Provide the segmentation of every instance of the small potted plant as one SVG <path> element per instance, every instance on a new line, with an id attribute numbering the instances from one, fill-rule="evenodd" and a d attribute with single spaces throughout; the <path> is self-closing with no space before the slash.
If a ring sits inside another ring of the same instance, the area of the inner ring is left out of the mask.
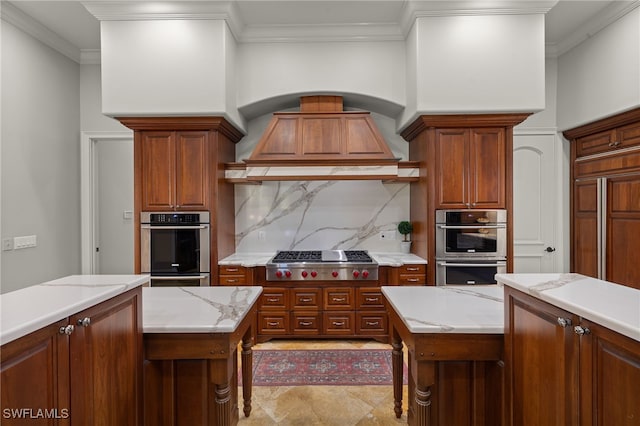
<path id="1" fill-rule="evenodd" d="M 398 225 L 398 232 L 403 235 L 403 239 L 400 243 L 401 247 L 401 251 L 404 253 L 410 253 L 411 242 L 409 238 L 408 239 L 409 234 L 413 231 L 413 226 L 411 222 L 407 221 L 401 221 Z"/>

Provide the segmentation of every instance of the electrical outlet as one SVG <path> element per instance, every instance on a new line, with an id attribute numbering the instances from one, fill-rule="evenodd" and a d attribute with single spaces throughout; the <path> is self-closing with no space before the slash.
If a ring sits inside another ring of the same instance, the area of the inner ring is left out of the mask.
<path id="1" fill-rule="evenodd" d="M 2 250 L 5 251 L 13 250 L 14 249 L 13 238 L 7 238 L 2 240 Z"/>
<path id="2" fill-rule="evenodd" d="M 381 240 L 394 240 L 396 239 L 396 235 L 395 231 L 381 231 L 379 235 Z"/>
<path id="3" fill-rule="evenodd" d="M 14 247 L 16 250 L 21 249 L 34 247 L 37 245 L 36 236 L 37 235 L 29 235 L 31 236 L 27 236 L 15 237 L 13 243 L 14 241 Z"/>

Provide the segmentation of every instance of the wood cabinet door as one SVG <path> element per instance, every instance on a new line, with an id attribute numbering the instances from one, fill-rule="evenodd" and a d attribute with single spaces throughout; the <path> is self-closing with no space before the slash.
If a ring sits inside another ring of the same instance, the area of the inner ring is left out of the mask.
<path id="1" fill-rule="evenodd" d="M 176 133 L 176 209 L 185 210 L 206 210 L 208 207 L 209 177 L 208 150 L 208 132 L 204 131 L 188 131 Z"/>
<path id="2" fill-rule="evenodd" d="M 640 269 L 637 264 L 637 255 L 640 251 L 640 173 L 612 178 L 607 178 L 607 194 L 606 275 L 605 279 L 617 283 L 640 289 Z"/>
<path id="3" fill-rule="evenodd" d="M 471 204 L 470 208 L 506 208 L 506 192 L 505 177 L 506 173 L 505 132 L 503 128 L 481 128 L 470 130 L 469 147 L 469 193 L 468 200 Z"/>
<path id="4" fill-rule="evenodd" d="M 580 382 L 581 406 L 581 426 L 601 426 L 640 425 L 640 343 L 601 326 L 592 323 L 586 320 L 581 320 L 581 327 L 589 330 L 589 334 L 584 334 L 580 339 L 580 363 L 581 367 Z"/>
<path id="5" fill-rule="evenodd" d="M 438 129 L 435 134 L 436 146 L 436 161 L 437 181 L 436 185 L 437 195 L 437 203 L 436 208 L 450 209 L 455 208 L 467 208 L 468 200 L 468 180 L 469 164 L 468 145 L 469 133 L 467 129 Z"/>
<path id="6" fill-rule="evenodd" d="M 1 346 L 0 393 L 2 425 L 23 425 L 35 423 L 39 425 L 69 425 L 71 413 L 69 399 L 69 336 L 59 333 L 59 329 L 69 324 L 65 319 Z"/>
<path id="7" fill-rule="evenodd" d="M 70 321 L 76 328 L 70 339 L 71 374 L 71 413 L 76 424 L 93 425 L 140 425 L 142 420 L 142 337 L 141 314 L 141 289 L 137 288 L 90 308 L 71 317 Z"/>
<path id="8" fill-rule="evenodd" d="M 173 210 L 176 203 L 175 186 L 176 178 L 174 133 L 169 131 L 146 131 L 141 133 L 142 175 L 142 209 L 146 211 Z"/>
<path id="9" fill-rule="evenodd" d="M 561 425 L 565 426 L 578 424 L 578 395 L 576 391 L 578 387 L 578 340 L 572 326 L 577 324 L 577 317 L 557 308 L 509 288 L 505 288 L 506 305 L 505 334 L 505 357 L 507 372 L 505 387 L 507 395 L 507 424 L 520 426 Z M 567 321 L 566 326 L 560 325 L 559 319 Z"/>
<path id="10" fill-rule="evenodd" d="M 598 193 L 597 188 L 598 184 L 596 179 L 590 179 L 588 180 L 575 180 L 574 187 L 572 251 L 572 271 L 578 273 L 598 278 Z"/>

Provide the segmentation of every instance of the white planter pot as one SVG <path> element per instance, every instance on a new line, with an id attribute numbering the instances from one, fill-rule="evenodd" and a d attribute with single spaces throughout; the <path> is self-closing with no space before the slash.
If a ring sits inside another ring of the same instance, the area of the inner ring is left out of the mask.
<path id="1" fill-rule="evenodd" d="M 411 241 L 401 241 L 400 244 L 401 252 L 404 253 L 410 253 L 411 245 Z"/>

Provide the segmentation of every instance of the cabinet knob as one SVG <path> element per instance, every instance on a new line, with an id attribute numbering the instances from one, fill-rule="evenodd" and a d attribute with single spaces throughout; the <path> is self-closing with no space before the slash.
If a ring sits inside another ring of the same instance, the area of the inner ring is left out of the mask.
<path id="1" fill-rule="evenodd" d="M 88 326 L 91 324 L 91 319 L 88 317 L 84 317 L 86 318 L 78 319 L 77 324 L 79 326 L 87 327 Z"/>
<path id="2" fill-rule="evenodd" d="M 572 325 L 571 319 L 567 318 L 559 317 L 557 319 L 557 323 L 562 327 L 564 328 Z"/>
<path id="3" fill-rule="evenodd" d="M 60 334 L 71 335 L 73 332 L 75 328 L 74 325 L 69 325 L 61 327 L 60 326 L 59 333 Z"/>
<path id="4" fill-rule="evenodd" d="M 608 144 L 609 147 L 617 147 L 622 143 L 619 141 L 613 141 Z"/>
<path id="5" fill-rule="evenodd" d="M 590 332 L 589 328 L 580 326 L 576 326 L 574 327 L 574 331 L 577 335 L 581 336 L 587 334 L 587 335 L 591 333 Z"/>

